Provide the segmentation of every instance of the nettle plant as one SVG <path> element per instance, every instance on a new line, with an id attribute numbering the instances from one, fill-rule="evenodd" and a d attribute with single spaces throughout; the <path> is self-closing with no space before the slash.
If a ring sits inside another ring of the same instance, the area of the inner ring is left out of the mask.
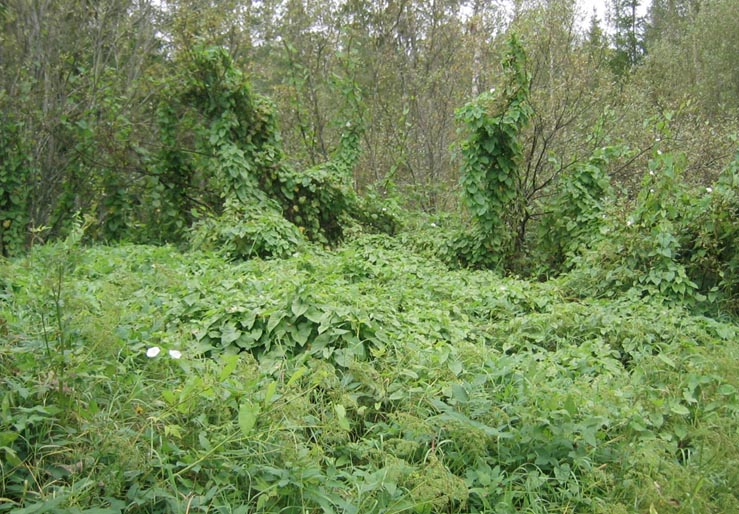
<path id="1" fill-rule="evenodd" d="M 506 80 L 503 90 L 484 93 L 457 111 L 457 119 L 464 124 L 468 133 L 460 146 L 463 160 L 461 184 L 464 202 L 472 215 L 474 226 L 472 233 L 463 235 L 454 244 L 461 262 L 475 266 L 497 266 L 520 250 L 517 246 L 516 232 L 518 221 L 526 210 L 526 200 L 520 178 L 520 164 L 522 156 L 521 133 L 533 113 L 529 100 L 530 75 L 526 70 L 526 55 L 515 35 L 509 40 L 509 50 L 503 62 Z"/>

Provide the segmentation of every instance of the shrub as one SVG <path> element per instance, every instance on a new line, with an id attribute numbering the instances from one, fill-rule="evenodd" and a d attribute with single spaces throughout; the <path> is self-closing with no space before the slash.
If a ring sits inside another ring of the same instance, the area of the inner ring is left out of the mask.
<path id="1" fill-rule="evenodd" d="M 519 174 L 522 155 L 521 133 L 533 112 L 528 100 L 530 76 L 525 68 L 526 54 L 514 35 L 509 41 L 509 50 L 503 63 L 507 81 L 502 91 L 485 93 L 463 107 L 457 113 L 457 118 L 467 126 L 468 134 L 460 145 L 463 162 L 461 183 L 463 199 L 472 216 L 475 227 L 470 233 L 461 235 L 450 244 L 462 263 L 483 266 L 504 262 L 520 256 L 523 242 L 519 229 L 528 217 L 526 201 Z"/>
<path id="2" fill-rule="evenodd" d="M 655 294 L 672 301 L 707 307 L 711 304 L 736 314 L 737 284 L 737 238 L 739 234 L 737 160 L 728 166 L 715 185 L 704 189 L 692 189 L 680 179 L 685 163 L 684 156 L 656 150 L 634 205 L 630 210 L 624 201 L 613 207 L 592 247 L 571 260 L 575 268 L 566 280 L 578 293 L 612 296 L 627 292 L 639 296 Z"/>
<path id="3" fill-rule="evenodd" d="M 537 236 L 534 244 L 536 256 L 534 261 L 543 274 L 556 273 L 569 269 L 572 265 L 572 259 L 599 237 L 601 227 L 605 224 L 607 202 L 613 201 L 613 190 L 607 175 L 608 162 L 624 153 L 624 149 L 620 147 L 606 147 L 596 150 L 586 162 L 576 164 L 571 171 L 562 173 L 553 187 L 553 193 L 549 200 L 541 203 L 542 218 L 537 227 Z"/>
<path id="4" fill-rule="evenodd" d="M 231 260 L 258 258 L 285 258 L 292 254 L 300 245 L 305 244 L 305 240 L 298 228 L 281 216 L 277 208 L 265 209 L 258 206 L 250 208 L 229 204 L 222 215 L 202 219 L 195 224 L 190 234 L 190 242 L 193 249 L 218 252 Z"/>

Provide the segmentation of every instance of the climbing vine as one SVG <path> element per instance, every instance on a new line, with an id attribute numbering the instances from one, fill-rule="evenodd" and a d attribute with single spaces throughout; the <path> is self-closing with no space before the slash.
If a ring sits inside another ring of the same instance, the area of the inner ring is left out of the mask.
<path id="1" fill-rule="evenodd" d="M 172 82 L 159 110 L 162 139 L 162 148 L 154 169 L 154 177 L 166 211 L 183 226 L 189 226 L 192 217 L 196 227 L 192 240 L 195 244 L 229 249 L 229 256 L 236 258 L 285 255 L 304 238 L 326 244 L 334 244 L 342 238 L 345 225 L 351 220 L 361 220 L 363 204 L 353 189 L 352 170 L 359 156 L 362 130 L 361 123 L 347 121 L 340 142 L 329 161 L 304 170 L 296 170 L 286 162 L 275 120 L 275 108 L 270 100 L 253 92 L 246 77 L 234 64 L 227 50 L 215 47 L 196 47 L 184 58 L 183 73 Z M 352 89 L 353 100 L 357 99 L 357 92 Z"/>
<path id="2" fill-rule="evenodd" d="M 626 147 L 610 146 L 596 149 L 587 161 L 577 163 L 570 169 L 562 173 L 545 201 L 540 202 L 540 209 L 543 214 L 538 225 L 537 250 L 539 258 L 534 261 L 539 263 L 539 272 L 547 275 L 564 271 L 572 266 L 572 258 L 597 237 L 607 215 L 606 208 L 614 193 L 607 174 L 608 164 L 626 152 Z"/>
<path id="3" fill-rule="evenodd" d="M 460 145 L 463 160 L 461 181 L 463 198 L 473 218 L 475 225 L 472 235 L 465 236 L 474 240 L 458 242 L 459 247 L 472 253 L 462 257 L 469 263 L 475 265 L 501 264 L 504 259 L 512 257 L 516 249 L 516 231 L 520 218 L 526 215 L 526 199 L 522 188 L 519 165 L 522 157 L 521 134 L 533 112 L 529 100 L 530 75 L 526 70 L 526 56 L 523 48 L 514 34 L 509 41 L 508 52 L 503 62 L 506 77 L 504 86 L 500 91 L 493 90 L 482 94 L 457 112 L 457 117 L 466 127 L 467 135 Z"/>
<path id="4" fill-rule="evenodd" d="M 0 256 L 16 255 L 24 248 L 28 219 L 27 203 L 28 193 L 26 181 L 28 174 L 28 163 L 17 125 L 8 120 L 0 124 Z"/>

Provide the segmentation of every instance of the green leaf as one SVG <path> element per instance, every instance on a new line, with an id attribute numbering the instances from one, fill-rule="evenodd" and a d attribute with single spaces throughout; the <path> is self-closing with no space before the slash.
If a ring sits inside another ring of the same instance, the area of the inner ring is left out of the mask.
<path id="1" fill-rule="evenodd" d="M 663 353 L 659 353 L 661 354 L 658 354 L 658 358 L 663 362 L 672 368 L 676 368 L 676 364 L 673 360 Z"/>
<path id="2" fill-rule="evenodd" d="M 460 384 L 456 383 L 451 385 L 451 393 L 453 398 L 460 402 L 467 402 L 469 399 L 466 389 Z"/>
<path id="3" fill-rule="evenodd" d="M 267 387 L 265 394 L 264 402 L 263 402 L 265 406 L 268 406 L 271 402 L 273 398 L 276 391 L 277 384 L 275 381 L 271 381 Z"/>
<path id="4" fill-rule="evenodd" d="M 682 416 L 686 416 L 690 414 L 690 412 L 688 408 L 681 404 L 677 402 L 673 402 L 670 406 L 670 409 L 672 413 Z"/>
<path id="5" fill-rule="evenodd" d="M 285 317 L 286 313 L 282 311 L 278 311 L 271 314 L 267 324 L 267 333 L 271 333 L 274 329 Z"/>
<path id="6" fill-rule="evenodd" d="M 58 509 L 59 505 L 68 500 L 68 495 L 61 494 L 61 495 L 55 498 L 45 500 L 42 502 L 32 504 L 27 507 L 20 509 L 13 510 L 16 514 L 41 514 L 49 512 L 54 513 L 62 509 Z"/>
<path id="7" fill-rule="evenodd" d="M 241 335 L 241 331 L 237 329 L 235 325 L 231 322 L 227 322 L 221 330 L 221 343 L 225 346 L 230 344 L 237 340 Z"/>
<path id="8" fill-rule="evenodd" d="M 343 430 L 348 432 L 352 429 L 347 418 L 346 417 L 346 410 L 344 406 L 340 404 L 334 404 L 334 409 L 338 419 L 338 426 Z"/>
<path id="9" fill-rule="evenodd" d="M 286 385 L 288 387 L 290 386 L 301 378 L 308 370 L 305 366 L 301 366 L 294 372 L 288 381 Z"/>
<path id="10" fill-rule="evenodd" d="M 578 411 L 577 405 L 572 395 L 568 395 L 565 400 L 564 405 L 565 410 L 569 413 L 569 415 L 574 417 Z"/>
<path id="11" fill-rule="evenodd" d="M 9 431 L 0 432 L 0 446 L 7 446 L 11 444 L 18 438 L 19 434 L 16 432 Z"/>
<path id="12" fill-rule="evenodd" d="M 309 304 L 304 303 L 301 298 L 297 298 L 292 302 L 291 309 L 292 313 L 296 318 L 304 314 L 309 309 Z"/>
<path id="13" fill-rule="evenodd" d="M 252 403 L 248 400 L 245 400 L 241 405 L 239 410 L 238 419 L 239 426 L 243 435 L 247 437 L 250 435 L 256 423 L 261 410 L 260 406 Z"/>
<path id="14" fill-rule="evenodd" d="M 224 355 L 221 360 L 222 368 L 219 374 L 218 378 L 219 382 L 222 382 L 232 374 L 238 365 L 239 357 L 237 354 L 232 354 L 228 355 Z"/>
<path id="15" fill-rule="evenodd" d="M 736 393 L 736 389 L 733 385 L 729 384 L 723 384 L 717 388 L 720 395 L 728 396 L 732 395 Z"/>

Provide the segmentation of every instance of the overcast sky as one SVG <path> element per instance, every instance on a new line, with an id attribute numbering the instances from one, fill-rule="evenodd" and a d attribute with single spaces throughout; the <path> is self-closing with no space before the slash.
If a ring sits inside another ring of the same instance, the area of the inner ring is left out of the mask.
<path id="1" fill-rule="evenodd" d="M 589 20 L 594 10 L 596 11 L 598 16 L 601 21 L 605 21 L 605 14 L 606 10 L 607 2 L 606 0 L 578 0 L 578 5 L 579 3 L 581 9 L 586 15 L 587 20 Z"/>
<path id="2" fill-rule="evenodd" d="M 593 12 L 595 10 L 601 22 L 601 26 L 605 29 L 606 13 L 608 0 L 577 0 L 581 9 L 585 14 L 585 20 L 584 25 L 589 27 L 589 22 Z M 651 3 L 651 0 L 641 0 L 638 14 L 642 16 L 646 15 L 648 8 Z"/>

